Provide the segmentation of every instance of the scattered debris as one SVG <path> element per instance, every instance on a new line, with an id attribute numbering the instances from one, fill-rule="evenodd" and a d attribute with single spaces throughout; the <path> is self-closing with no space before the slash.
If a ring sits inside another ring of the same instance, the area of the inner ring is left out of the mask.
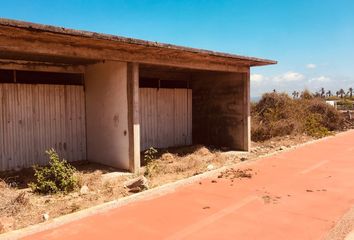
<path id="1" fill-rule="evenodd" d="M 313 192 L 313 190 L 307 189 L 306 192 Z"/>
<path id="2" fill-rule="evenodd" d="M 205 206 L 205 207 L 202 208 L 204 209 L 210 209 L 210 207 L 209 206 Z"/>
<path id="3" fill-rule="evenodd" d="M 265 204 L 269 204 L 271 203 L 276 204 L 279 202 L 277 201 L 281 199 L 281 197 L 279 196 L 272 196 L 267 194 L 267 195 L 262 196 L 262 198 Z"/>
<path id="4" fill-rule="evenodd" d="M 128 188 L 130 192 L 136 193 L 147 189 L 149 188 L 148 185 L 148 179 L 144 176 L 139 176 L 139 177 L 129 180 L 124 183 L 124 187 Z"/>
<path id="5" fill-rule="evenodd" d="M 207 167 L 208 172 L 209 171 L 214 169 L 214 166 L 211 164 L 210 163 Z"/>
<path id="6" fill-rule="evenodd" d="M 90 191 L 87 185 L 83 185 L 80 189 L 80 194 L 83 195 L 87 195 L 89 192 Z"/>
<path id="7" fill-rule="evenodd" d="M 247 178 L 252 178 L 252 170 L 253 169 L 249 168 L 243 170 L 239 169 L 230 168 L 219 174 L 218 178 L 224 178 L 232 180 L 236 179 Z"/>
<path id="8" fill-rule="evenodd" d="M 269 204 L 271 201 L 271 197 L 268 195 L 264 195 L 266 196 L 262 196 L 262 198 L 265 204 Z"/>
<path id="9" fill-rule="evenodd" d="M 42 216 L 43 221 L 48 221 L 49 219 L 49 214 L 48 213 L 44 213 Z"/>
<path id="10" fill-rule="evenodd" d="M 212 180 L 211 183 L 217 183 L 217 181 L 216 180 Z"/>

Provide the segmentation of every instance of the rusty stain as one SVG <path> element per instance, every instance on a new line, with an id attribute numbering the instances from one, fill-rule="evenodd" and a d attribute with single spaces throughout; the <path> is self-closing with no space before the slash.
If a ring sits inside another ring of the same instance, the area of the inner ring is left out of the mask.
<path id="1" fill-rule="evenodd" d="M 118 128 L 119 119 L 119 115 L 117 114 L 115 114 L 113 118 L 114 127 L 117 128 Z"/>

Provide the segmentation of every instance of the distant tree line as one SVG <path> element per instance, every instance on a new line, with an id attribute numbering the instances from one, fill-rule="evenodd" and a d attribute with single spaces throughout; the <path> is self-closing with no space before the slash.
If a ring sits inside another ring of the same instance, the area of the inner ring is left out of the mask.
<path id="1" fill-rule="evenodd" d="M 307 98 L 306 94 L 307 95 L 309 95 L 309 94 L 315 97 L 324 98 L 331 98 L 335 97 L 340 98 L 348 98 L 352 99 L 353 97 L 353 88 L 350 87 L 346 92 L 344 89 L 340 89 L 334 93 L 330 90 L 327 90 L 327 91 L 323 88 L 320 89 L 320 90 L 313 93 L 312 93 L 307 90 L 301 91 L 303 92 L 294 91 L 292 94 L 292 95 L 294 99 L 301 98 Z M 276 90 L 273 90 L 273 92 L 276 92 Z"/>

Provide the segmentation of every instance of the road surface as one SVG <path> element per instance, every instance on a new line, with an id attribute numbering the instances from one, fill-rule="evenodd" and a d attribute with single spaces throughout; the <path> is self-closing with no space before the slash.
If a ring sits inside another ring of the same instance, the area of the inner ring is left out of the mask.
<path id="1" fill-rule="evenodd" d="M 24 239 L 86 239 L 194 239 L 265 239 L 322 239 L 354 204 L 354 131 L 349 131 L 330 138 L 270 157 L 249 163 L 241 168 L 252 168 L 253 175 L 251 179 L 243 178 L 232 182 L 228 179 L 211 178 L 196 182 L 179 188 L 174 192 L 148 200 L 140 201 L 63 225 L 57 228 L 41 232 Z M 346 233 L 338 232 L 337 236 L 350 233 L 351 229 L 345 229 Z"/>

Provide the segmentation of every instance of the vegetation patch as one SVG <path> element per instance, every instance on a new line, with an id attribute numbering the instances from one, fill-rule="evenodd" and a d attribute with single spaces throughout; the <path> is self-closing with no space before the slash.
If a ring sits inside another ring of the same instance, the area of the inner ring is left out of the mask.
<path id="1" fill-rule="evenodd" d="M 251 132 L 253 141 L 262 141 L 280 136 L 299 134 L 305 134 L 317 138 L 327 136 L 333 131 L 343 130 L 344 126 L 344 119 L 340 112 L 338 111 L 332 106 L 328 104 L 322 99 L 318 97 L 314 97 L 310 92 L 306 91 L 298 98 L 291 98 L 287 93 L 276 93 L 276 92 L 264 94 L 259 102 L 252 105 L 251 113 L 252 117 L 252 128 Z"/>
<path id="2" fill-rule="evenodd" d="M 45 152 L 49 158 L 49 166 L 42 167 L 36 166 L 33 167 L 35 172 L 34 175 L 37 181 L 29 183 L 29 187 L 35 192 L 42 194 L 51 194 L 61 192 L 69 192 L 74 190 L 78 185 L 78 180 L 75 174 L 77 170 L 64 159 L 60 159 L 58 154 L 54 149 L 50 149 Z"/>

